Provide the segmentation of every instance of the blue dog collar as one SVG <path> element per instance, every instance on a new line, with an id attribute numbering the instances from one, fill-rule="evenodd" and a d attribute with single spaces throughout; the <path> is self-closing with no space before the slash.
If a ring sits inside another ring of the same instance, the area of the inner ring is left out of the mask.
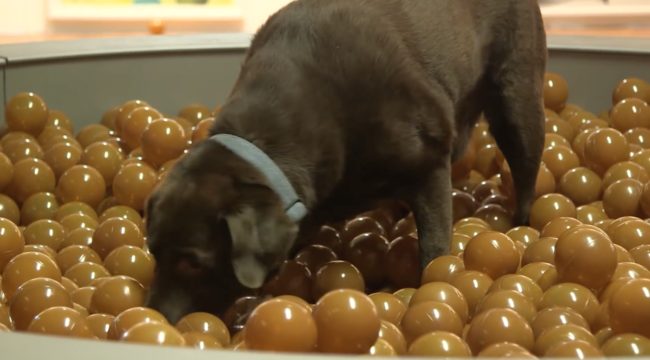
<path id="1" fill-rule="evenodd" d="M 265 176 L 271 188 L 280 198 L 283 204 L 286 215 L 293 221 L 297 223 L 305 217 L 307 213 L 307 208 L 300 200 L 293 187 L 283 172 L 269 156 L 252 143 L 240 137 L 229 134 L 216 134 L 209 139 L 222 145 L 249 163 Z"/>

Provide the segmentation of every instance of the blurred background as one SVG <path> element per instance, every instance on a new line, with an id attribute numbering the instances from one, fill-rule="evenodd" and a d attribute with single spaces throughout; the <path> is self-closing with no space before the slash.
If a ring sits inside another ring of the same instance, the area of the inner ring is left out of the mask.
<path id="1" fill-rule="evenodd" d="M 0 44 L 63 39 L 97 37 L 134 36 L 143 35 L 230 32 L 254 32 L 270 14 L 287 4 L 291 0 L 0 0 Z M 539 0 L 549 33 L 603 36 L 650 36 L 650 0 Z"/>

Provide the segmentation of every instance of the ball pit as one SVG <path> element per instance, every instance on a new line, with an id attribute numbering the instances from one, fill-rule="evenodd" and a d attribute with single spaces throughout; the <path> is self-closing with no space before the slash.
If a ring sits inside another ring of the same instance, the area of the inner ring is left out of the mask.
<path id="1" fill-rule="evenodd" d="M 218 110 L 193 103 L 173 114 L 164 114 L 142 100 L 131 100 L 106 111 L 99 122 L 76 130 L 64 111 L 48 109 L 46 101 L 33 93 L 18 93 L 7 102 L 6 128 L 0 140 L 0 266 L 2 277 L 0 297 L 0 330 L 85 338 L 106 342 L 130 342 L 194 348 L 198 351 L 288 351 L 349 354 L 443 356 L 510 356 L 649 355 L 650 263 L 650 176 L 648 85 L 643 79 L 625 78 L 612 91 L 611 111 L 604 118 L 570 103 L 568 83 L 558 74 L 548 74 L 544 93 L 546 108 L 546 143 L 529 226 L 513 227 L 511 217 L 513 192 L 511 174 L 484 121 L 477 123 L 466 154 L 454 167 L 454 233 L 449 254 L 433 260 L 421 275 L 413 263 L 417 256 L 417 232 L 408 209 L 378 209 L 326 227 L 274 275 L 256 296 L 239 299 L 222 318 L 203 313 L 188 314 L 176 324 L 170 324 L 160 313 L 143 307 L 156 262 L 148 252 L 142 211 L 147 196 L 180 155 L 205 138 Z"/>

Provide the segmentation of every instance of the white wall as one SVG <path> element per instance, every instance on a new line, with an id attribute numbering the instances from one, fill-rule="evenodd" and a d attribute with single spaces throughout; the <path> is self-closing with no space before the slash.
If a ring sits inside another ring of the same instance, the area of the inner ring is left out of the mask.
<path id="1" fill-rule="evenodd" d="M 46 12 L 47 9 L 46 4 L 47 0 L 0 0 L 0 35 L 32 35 L 56 31 L 49 25 Z M 290 0 L 239 0 L 239 5 L 242 11 L 243 17 L 243 23 L 236 30 L 248 32 L 254 32 L 269 16 L 280 8 L 292 1 Z M 69 32 L 71 28 L 73 32 L 82 31 L 79 26 L 64 28 Z"/>

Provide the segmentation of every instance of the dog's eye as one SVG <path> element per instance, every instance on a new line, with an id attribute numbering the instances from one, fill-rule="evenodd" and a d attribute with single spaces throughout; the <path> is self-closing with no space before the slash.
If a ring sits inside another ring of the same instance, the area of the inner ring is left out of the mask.
<path id="1" fill-rule="evenodd" d="M 187 254 L 179 258 L 176 264 L 176 268 L 177 272 L 183 276 L 190 277 L 195 277 L 200 275 L 204 272 L 204 268 L 197 257 L 190 254 Z"/>

